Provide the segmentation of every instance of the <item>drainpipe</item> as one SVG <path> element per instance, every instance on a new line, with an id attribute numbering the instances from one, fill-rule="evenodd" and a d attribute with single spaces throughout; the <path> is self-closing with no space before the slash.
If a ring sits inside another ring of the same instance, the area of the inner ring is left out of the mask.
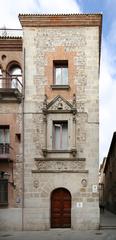
<path id="1" fill-rule="evenodd" d="M 24 105 L 25 89 L 25 49 L 24 47 L 23 54 L 24 59 L 23 62 L 23 83 L 22 98 L 22 232 L 24 229 L 24 164 L 25 160 L 23 159 L 25 159 L 24 148 L 25 150 L 24 146 L 25 148 L 24 137 Z"/>

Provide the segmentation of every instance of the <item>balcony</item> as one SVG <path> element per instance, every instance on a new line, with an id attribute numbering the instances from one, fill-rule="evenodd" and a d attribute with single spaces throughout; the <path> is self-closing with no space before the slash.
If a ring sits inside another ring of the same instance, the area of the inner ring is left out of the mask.
<path id="1" fill-rule="evenodd" d="M 22 99 L 22 92 L 23 86 L 22 84 L 16 76 L 12 76 L 8 77 L 0 77 L 0 102 L 18 102 L 20 103 Z"/>
<path id="2" fill-rule="evenodd" d="M 2 37 L 7 38 L 7 37 L 11 38 L 12 36 L 12 38 L 17 37 L 23 37 L 23 33 L 22 29 L 16 29 L 6 28 L 5 26 L 2 28 L 0 28 L 0 37 Z"/>
<path id="3" fill-rule="evenodd" d="M 5 161 L 9 160 L 10 154 L 10 145 L 7 143 L 0 143 L 0 160 L 7 160 Z"/>

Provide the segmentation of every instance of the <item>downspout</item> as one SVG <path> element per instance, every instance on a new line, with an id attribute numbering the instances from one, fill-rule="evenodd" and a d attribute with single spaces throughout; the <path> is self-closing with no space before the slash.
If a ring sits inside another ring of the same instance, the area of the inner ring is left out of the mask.
<path id="1" fill-rule="evenodd" d="M 24 168 L 25 156 L 24 151 L 25 153 L 24 149 L 25 151 L 24 135 L 24 106 L 25 90 L 25 49 L 24 47 L 23 54 L 24 57 L 23 62 L 23 84 L 22 99 L 22 231 L 24 231 Z"/>

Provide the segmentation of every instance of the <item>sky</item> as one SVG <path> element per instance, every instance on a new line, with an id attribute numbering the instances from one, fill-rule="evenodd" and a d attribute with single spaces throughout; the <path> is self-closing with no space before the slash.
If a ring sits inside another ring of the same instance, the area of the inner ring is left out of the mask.
<path id="1" fill-rule="evenodd" d="M 102 37 L 101 56 L 100 79 L 99 78 L 100 84 L 100 128 L 99 134 L 100 138 L 100 150 L 99 159 L 102 163 L 103 158 L 107 156 L 111 142 L 112 137 L 115 130 L 116 132 L 116 109 L 115 105 L 116 99 L 116 42 L 116 0 L 55 0 L 0 0 L 0 28 L 4 27 L 9 28 L 21 28 L 18 18 L 18 13 L 37 13 L 35 14 L 44 13 L 102 13 L 103 15 Z"/>

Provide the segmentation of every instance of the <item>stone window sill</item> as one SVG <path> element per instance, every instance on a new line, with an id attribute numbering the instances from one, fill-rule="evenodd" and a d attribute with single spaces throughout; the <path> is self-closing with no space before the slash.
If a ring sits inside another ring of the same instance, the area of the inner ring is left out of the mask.
<path id="1" fill-rule="evenodd" d="M 54 89 L 69 89 L 71 87 L 68 85 L 51 85 L 51 88 Z"/>
<path id="2" fill-rule="evenodd" d="M 52 153 L 50 154 L 55 153 L 71 153 L 73 156 L 74 158 L 76 156 L 77 150 L 76 149 L 66 150 L 59 150 L 55 149 L 51 150 L 46 149 L 42 149 L 43 153 L 43 154 L 46 158 L 47 154 L 48 153 Z"/>

